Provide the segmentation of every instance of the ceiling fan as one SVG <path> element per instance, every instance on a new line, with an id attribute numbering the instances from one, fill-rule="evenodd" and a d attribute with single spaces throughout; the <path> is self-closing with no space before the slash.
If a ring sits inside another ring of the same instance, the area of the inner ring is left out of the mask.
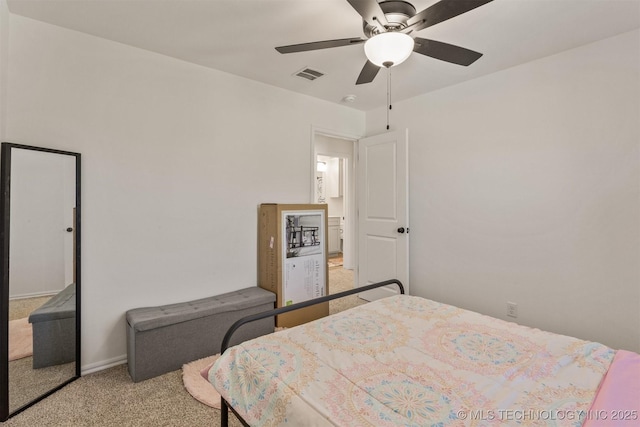
<path id="1" fill-rule="evenodd" d="M 363 29 L 365 38 L 352 38 L 329 40 L 275 47 L 278 52 L 283 54 L 354 45 L 365 43 L 365 52 L 368 58 L 356 82 L 357 85 L 372 82 L 382 66 L 388 68 L 406 60 L 412 51 L 424 55 L 444 61 L 464 66 L 470 65 L 483 55 L 479 52 L 433 40 L 408 35 L 472 10 L 493 0 L 442 0 L 417 13 L 413 4 L 400 0 L 384 0 L 379 3 L 375 0 L 346 0 L 363 17 Z"/>

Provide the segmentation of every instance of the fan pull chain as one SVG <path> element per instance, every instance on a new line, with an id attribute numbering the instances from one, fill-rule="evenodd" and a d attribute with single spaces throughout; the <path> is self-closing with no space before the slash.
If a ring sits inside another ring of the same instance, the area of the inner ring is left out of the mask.
<path id="1" fill-rule="evenodd" d="M 386 129 L 389 130 L 390 128 L 390 110 L 392 109 L 391 100 L 391 67 L 387 67 L 387 107 L 388 105 L 387 112 L 387 124 Z"/>

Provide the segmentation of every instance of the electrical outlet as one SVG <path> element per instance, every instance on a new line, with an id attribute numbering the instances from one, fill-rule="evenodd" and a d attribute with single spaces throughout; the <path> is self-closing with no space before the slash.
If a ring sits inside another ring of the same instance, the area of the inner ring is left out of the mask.
<path id="1" fill-rule="evenodd" d="M 509 317 L 516 318 L 518 317 L 518 313 L 517 304 L 512 302 L 507 302 L 507 316 Z"/>

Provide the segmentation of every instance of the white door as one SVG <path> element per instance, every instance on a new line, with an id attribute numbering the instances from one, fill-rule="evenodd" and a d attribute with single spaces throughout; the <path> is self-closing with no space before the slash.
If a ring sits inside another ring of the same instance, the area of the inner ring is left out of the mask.
<path id="1" fill-rule="evenodd" d="M 391 279 L 401 280 L 407 294 L 409 290 L 408 275 L 409 226 L 408 217 L 408 131 L 406 129 L 364 138 L 359 141 L 358 155 L 358 182 L 357 186 L 358 204 L 358 268 L 358 287 L 373 283 Z M 377 289 L 359 294 L 362 299 L 373 300 L 397 293 L 397 286 L 393 286 Z"/>

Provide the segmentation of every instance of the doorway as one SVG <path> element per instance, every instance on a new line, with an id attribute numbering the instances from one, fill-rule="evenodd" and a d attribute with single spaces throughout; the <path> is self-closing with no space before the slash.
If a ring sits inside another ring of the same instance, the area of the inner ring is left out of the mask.
<path id="1" fill-rule="evenodd" d="M 328 204 L 328 222 L 327 237 L 328 241 L 329 293 L 334 293 L 354 288 L 355 284 L 354 272 L 356 267 L 354 212 L 355 177 L 354 150 L 356 139 L 315 130 L 313 136 L 311 193 L 312 203 Z"/>

